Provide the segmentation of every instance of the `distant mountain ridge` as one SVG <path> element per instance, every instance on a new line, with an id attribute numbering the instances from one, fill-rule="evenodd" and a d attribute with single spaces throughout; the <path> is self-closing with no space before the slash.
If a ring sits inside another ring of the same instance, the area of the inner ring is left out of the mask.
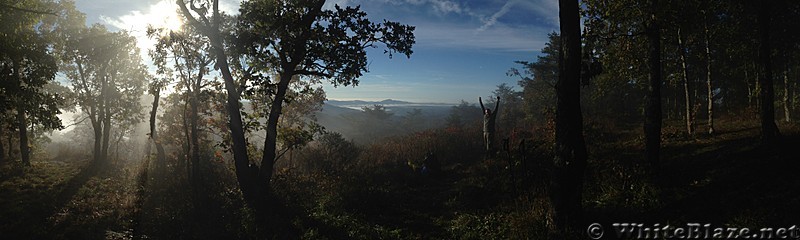
<path id="1" fill-rule="evenodd" d="M 411 131 L 432 128 L 436 128 L 444 126 L 445 119 L 452 107 L 457 104 L 435 103 L 419 103 L 390 99 L 378 101 L 352 100 L 347 101 L 337 100 L 326 100 L 321 111 L 315 114 L 320 125 L 324 126 L 327 130 L 341 133 L 348 139 L 352 139 L 360 143 L 367 143 L 375 139 L 364 134 L 366 128 L 365 125 L 369 119 L 362 109 L 364 107 L 371 107 L 374 105 L 383 105 L 387 112 L 392 113 L 392 117 L 386 121 L 392 122 L 390 125 L 399 127 L 403 124 L 405 116 L 416 109 L 420 111 L 419 117 L 421 122 L 417 129 L 406 129 L 404 128 L 394 129 L 392 133 L 382 133 L 378 135 L 382 135 L 406 134 Z M 378 129 L 374 131 L 382 131 L 386 129 Z"/>
<path id="2" fill-rule="evenodd" d="M 385 100 L 377 101 L 353 100 L 329 100 L 325 101 L 325 104 L 333 105 L 343 107 L 360 106 L 383 105 L 385 106 L 390 105 L 421 106 L 453 106 L 458 104 L 444 103 L 427 103 L 413 102 L 391 99 L 383 99 Z"/>

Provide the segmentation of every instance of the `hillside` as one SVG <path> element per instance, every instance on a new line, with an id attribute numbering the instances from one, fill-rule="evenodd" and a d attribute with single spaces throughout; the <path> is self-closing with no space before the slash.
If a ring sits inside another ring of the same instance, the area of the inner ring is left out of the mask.
<path id="1" fill-rule="evenodd" d="M 365 136 L 364 132 L 369 131 L 363 123 L 371 121 L 368 115 L 363 112 L 361 107 L 372 107 L 375 105 L 381 105 L 385 107 L 387 112 L 393 114 L 384 125 L 396 126 L 399 129 L 380 129 L 382 133 L 378 135 L 383 137 L 409 133 L 434 128 L 438 128 L 444 126 L 445 120 L 454 104 L 428 103 L 415 103 L 389 99 L 381 101 L 364 101 L 360 100 L 346 101 L 329 100 L 325 102 L 320 112 L 316 113 L 318 123 L 325 127 L 329 131 L 341 133 L 348 139 L 353 139 L 360 143 L 372 141 Z M 416 109 L 420 109 L 421 113 L 419 120 L 413 127 L 404 129 L 402 125 L 405 116 Z"/>
<path id="2" fill-rule="evenodd" d="M 169 164 L 166 168 L 146 162 L 122 162 L 103 167 L 88 164 L 87 155 L 77 152 L 63 152 L 51 159 L 36 159 L 30 169 L 21 169 L 11 165 L 2 165 L 0 173 L 0 232 L 5 239 L 208 239 L 251 239 L 273 234 L 294 239 L 542 239 L 546 231 L 546 185 L 551 157 L 542 139 L 532 138 L 527 153 L 481 158 L 477 131 L 451 132 L 438 130 L 378 141 L 368 146 L 335 153 L 314 161 L 331 170 L 281 170 L 273 184 L 276 194 L 269 218 L 282 227 L 265 229 L 254 228 L 253 217 L 244 206 L 233 175 L 224 163 L 213 161 L 206 165 L 204 187 L 193 193 L 183 177 L 175 177 L 174 173 L 184 171 Z M 719 132 L 716 136 L 683 137 L 674 122 L 665 130 L 664 173 L 658 177 L 643 175 L 641 163 L 642 144 L 635 128 L 588 130 L 587 143 L 591 153 L 584 190 L 587 224 L 596 222 L 605 226 L 605 239 L 615 239 L 612 222 L 652 222 L 678 225 L 695 222 L 706 222 L 719 226 L 760 228 L 765 227 L 789 227 L 796 219 L 799 183 L 794 175 L 800 168 L 796 147 L 800 142 L 796 125 L 780 125 L 785 137 L 775 144 L 760 144 L 755 122 L 723 119 L 718 122 Z M 442 164 L 441 175 L 422 174 L 418 168 L 426 147 L 432 143 Z M 316 147 L 297 152 L 296 159 L 312 157 Z M 330 160 L 336 156 L 345 156 L 336 161 Z"/>

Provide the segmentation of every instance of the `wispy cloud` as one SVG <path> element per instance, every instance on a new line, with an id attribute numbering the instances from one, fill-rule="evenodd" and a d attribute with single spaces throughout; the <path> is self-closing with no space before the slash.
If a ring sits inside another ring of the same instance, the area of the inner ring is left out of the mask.
<path id="1" fill-rule="evenodd" d="M 458 1 L 446 0 L 329 0 L 325 5 L 332 7 L 335 3 L 341 6 L 348 5 L 356 5 L 376 3 L 394 5 L 394 6 L 405 5 L 409 5 L 414 6 L 420 10 L 433 10 L 433 12 L 441 16 L 449 14 L 463 14 L 474 17 L 478 17 L 482 16 L 465 5 Z"/>
<path id="2" fill-rule="evenodd" d="M 519 1 L 520 5 L 529 9 L 532 9 L 533 11 L 532 15 L 537 17 L 540 21 L 544 21 L 552 26 L 559 27 L 559 8 L 557 0 L 535 0 L 533 1 Z"/>
<path id="3" fill-rule="evenodd" d="M 537 16 L 538 20 L 546 23 L 552 26 L 558 26 L 559 21 L 558 18 L 558 11 L 559 13 L 558 5 L 556 0 L 537 0 L 533 1 L 513 0 L 509 0 L 496 12 L 489 17 L 483 20 L 484 24 L 476 30 L 479 31 L 484 31 L 497 23 L 499 18 L 504 16 L 516 6 L 520 9 L 528 11 L 532 11 L 530 15 L 532 16 Z"/>
<path id="4" fill-rule="evenodd" d="M 497 21 L 497 19 L 501 17 L 507 13 L 511 8 L 511 7 L 519 1 L 513 0 L 511 0 L 504 4 L 500 10 L 495 13 L 484 22 L 484 25 L 477 29 L 477 31 L 484 31 L 488 28 L 494 25 Z"/>
<path id="5" fill-rule="evenodd" d="M 451 13 L 449 12 L 461 14 L 465 12 L 464 8 L 459 4 L 451 1 L 439 0 L 435 0 L 437 1 L 429 1 L 433 4 L 434 8 L 437 12 L 444 13 Z"/>
<path id="6" fill-rule="evenodd" d="M 557 0 L 509 0 L 501 5 L 496 4 L 446 0 L 338 0 L 334 2 L 345 2 L 349 4 L 368 4 L 378 2 L 385 5 L 411 7 L 417 11 L 406 12 L 402 17 L 407 18 L 407 23 L 417 26 L 415 33 L 419 46 L 428 46 L 450 48 L 462 48 L 510 51 L 537 51 L 542 48 L 547 40 L 547 34 L 558 29 L 558 9 Z M 497 11 L 490 10 L 494 7 Z"/>
<path id="7" fill-rule="evenodd" d="M 472 25 L 438 24 L 432 23 L 417 26 L 415 34 L 418 41 L 418 45 L 425 47 L 459 48 L 478 49 L 484 49 L 506 51 L 537 51 L 542 48 L 547 40 L 547 35 L 552 29 L 532 26 L 520 26 L 500 25 L 480 31 L 476 31 Z"/>

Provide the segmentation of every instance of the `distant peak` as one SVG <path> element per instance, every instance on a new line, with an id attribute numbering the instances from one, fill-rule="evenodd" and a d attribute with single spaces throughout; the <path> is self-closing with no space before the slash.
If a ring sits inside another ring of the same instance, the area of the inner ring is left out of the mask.
<path id="1" fill-rule="evenodd" d="M 409 102 L 398 100 L 390 99 L 386 99 L 379 102 L 382 103 L 395 103 L 393 104 L 400 103 L 409 103 Z"/>

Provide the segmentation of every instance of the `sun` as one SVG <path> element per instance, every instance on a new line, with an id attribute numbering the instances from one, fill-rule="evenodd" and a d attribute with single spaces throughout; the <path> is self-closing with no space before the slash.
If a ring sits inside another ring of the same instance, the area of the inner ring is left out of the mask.
<path id="1" fill-rule="evenodd" d="M 154 22 L 153 26 L 173 31 L 179 31 L 183 24 L 179 15 L 177 6 L 175 5 L 173 1 L 166 0 L 162 0 L 156 4 L 151 7 L 149 15 L 154 18 L 149 20 Z"/>
<path id="2" fill-rule="evenodd" d="M 180 31 L 183 24 L 177 12 L 173 12 L 171 15 L 167 15 L 164 19 L 161 27 L 171 31 Z"/>

